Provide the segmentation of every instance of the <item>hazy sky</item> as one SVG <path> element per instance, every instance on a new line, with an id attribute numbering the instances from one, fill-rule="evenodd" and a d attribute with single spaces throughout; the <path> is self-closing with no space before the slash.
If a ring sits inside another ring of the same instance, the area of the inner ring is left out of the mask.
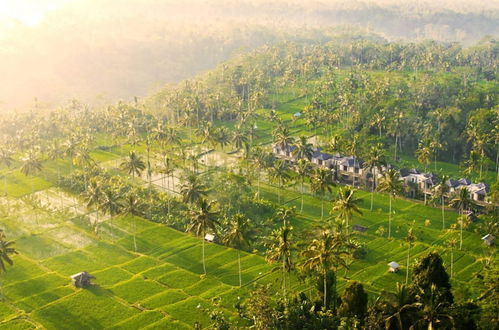
<path id="1" fill-rule="evenodd" d="M 38 24 L 42 21 L 46 13 L 60 8 L 76 0 L 0 0 L 0 19 L 6 20 L 4 19 L 16 20 L 26 25 L 31 26 Z"/>
<path id="2" fill-rule="evenodd" d="M 32 104 L 34 98 L 54 105 L 63 100 L 74 97 L 85 100 L 126 98 L 143 95 L 159 85 L 192 77 L 196 73 L 209 69 L 239 49 L 250 49 L 268 42 L 275 42 L 304 29 L 346 25 L 366 29 L 390 40 L 433 39 L 474 43 L 486 34 L 499 35 L 499 0 L 0 0 L 0 111 Z"/>

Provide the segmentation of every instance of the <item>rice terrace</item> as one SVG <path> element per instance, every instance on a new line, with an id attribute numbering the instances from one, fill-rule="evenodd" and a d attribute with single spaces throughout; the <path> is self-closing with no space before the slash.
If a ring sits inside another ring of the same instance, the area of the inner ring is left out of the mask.
<path id="1" fill-rule="evenodd" d="M 38 85 L 39 99 L 29 85 L 12 80 L 21 90 L 6 85 L 7 94 L 0 95 L 0 142 L 0 329 L 499 329 L 499 270 L 496 251 L 499 233 L 499 118 L 497 70 L 499 7 L 480 3 L 481 12 L 460 1 L 447 5 L 378 2 L 343 4 L 338 2 L 302 4 L 280 0 L 271 5 L 262 0 L 188 2 L 153 0 L 100 3 L 80 0 L 25 1 L 24 8 L 9 1 L 0 5 L 0 26 L 47 54 L 64 47 L 39 46 L 49 38 L 56 44 L 70 31 L 90 48 L 74 48 L 90 57 L 85 61 L 68 52 L 60 62 L 43 64 L 65 73 L 67 83 L 35 66 L 33 71 L 53 87 Z M 18 39 L 2 36 L 8 47 L 0 51 L 0 61 L 15 63 L 21 79 L 31 67 L 28 51 L 24 68 L 11 56 L 22 49 Z M 390 30 L 370 16 L 377 14 L 401 28 Z M 416 36 L 393 17 L 399 14 L 420 33 Z M 121 25 L 129 17 L 149 17 L 143 24 Z M 17 92 L 34 102 L 21 105 Z M 91 30 L 95 39 L 79 35 Z M 61 96 L 54 98 L 50 91 L 59 89 Z M 435 16 L 446 16 L 445 27 Z M 102 13 L 84 15 L 88 8 Z"/>

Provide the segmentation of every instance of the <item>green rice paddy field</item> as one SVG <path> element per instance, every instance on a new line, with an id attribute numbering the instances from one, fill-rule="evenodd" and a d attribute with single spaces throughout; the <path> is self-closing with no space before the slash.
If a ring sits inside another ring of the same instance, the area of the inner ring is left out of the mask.
<path id="1" fill-rule="evenodd" d="M 280 289 L 280 272 L 274 272 L 261 255 L 242 253 L 243 287 L 239 288 L 236 250 L 210 243 L 206 247 L 207 276 L 202 276 L 201 241 L 192 236 L 140 218 L 118 217 L 104 220 L 98 237 L 91 229 L 85 216 L 66 210 L 47 210 L 31 206 L 33 201 L 28 198 L 33 191 L 48 197 L 58 176 L 71 170 L 70 160 L 44 161 L 44 170 L 35 177 L 21 175 L 18 169 L 0 169 L 0 183 L 8 196 L 0 200 L 0 227 L 4 229 L 9 240 L 15 241 L 19 255 L 13 256 L 15 264 L 0 275 L 0 289 L 4 298 L 0 303 L 0 328 L 13 329 L 45 328 L 50 329 L 80 329 L 191 328 L 197 322 L 208 327 L 211 323 L 206 310 L 213 307 L 213 297 L 219 297 L 221 306 L 229 318 L 237 320 L 234 304 L 246 297 L 255 283 L 273 283 L 276 289 Z M 407 245 L 404 239 L 409 225 L 414 223 L 416 239 L 411 251 L 411 264 L 418 257 L 434 250 L 440 251 L 448 270 L 451 257 L 447 242 L 450 237 L 458 237 L 458 231 L 442 230 L 441 210 L 414 201 L 398 199 L 393 202 L 392 240 L 375 232 L 381 227 L 388 228 L 388 196 L 375 193 L 373 212 L 369 211 L 371 194 L 360 190 L 362 216 L 354 216 L 353 223 L 369 228 L 365 233 L 355 233 L 357 240 L 364 244 L 366 252 L 365 258 L 351 261 L 349 270 L 339 272 L 340 292 L 347 280 L 360 280 L 372 296 L 383 290 L 393 290 L 397 282 L 405 282 Z M 486 249 L 472 226 L 463 233 L 463 250 L 454 250 L 453 286 L 472 298 L 476 293 L 466 289 L 483 267 L 482 259 Z M 316 196 L 306 193 L 303 213 L 299 213 L 292 221 L 298 235 L 320 223 L 321 202 Z M 94 287 L 87 289 L 75 289 L 68 276 L 86 270 L 96 277 Z M 91 152 L 92 158 L 99 162 L 117 161 L 127 150 L 108 150 Z M 293 186 L 282 190 L 282 200 L 286 206 L 300 206 L 300 195 Z M 262 182 L 261 193 L 263 198 L 277 202 L 276 188 Z M 291 276 L 290 291 L 308 291 L 309 287 Z M 456 222 L 457 214 L 448 209 L 445 213 L 446 229 Z M 401 264 L 401 272 L 388 274 L 386 263 L 396 261 Z M 326 202 L 326 215 L 330 208 L 330 203 Z M 134 232 L 136 237 L 137 251 L 134 246 Z"/>

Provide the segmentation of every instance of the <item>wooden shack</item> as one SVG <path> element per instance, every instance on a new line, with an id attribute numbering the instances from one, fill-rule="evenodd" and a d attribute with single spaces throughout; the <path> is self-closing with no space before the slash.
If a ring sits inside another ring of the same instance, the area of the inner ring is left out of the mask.
<path id="1" fill-rule="evenodd" d="M 389 263 L 388 264 L 389 268 L 389 272 L 393 273 L 398 272 L 399 268 L 400 267 L 398 263 L 394 261 L 393 261 Z"/>

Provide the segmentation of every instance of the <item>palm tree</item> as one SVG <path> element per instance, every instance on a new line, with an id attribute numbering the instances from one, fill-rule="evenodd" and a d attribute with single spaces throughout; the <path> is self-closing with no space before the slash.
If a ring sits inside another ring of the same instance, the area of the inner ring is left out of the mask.
<path id="1" fill-rule="evenodd" d="M 240 213 L 237 213 L 227 221 L 227 231 L 223 239 L 223 243 L 229 246 L 235 247 L 238 251 L 238 259 L 239 281 L 239 286 L 242 287 L 242 281 L 240 255 L 240 249 L 246 249 L 250 247 L 250 235 L 252 230 L 251 226 L 251 222 Z"/>
<path id="2" fill-rule="evenodd" d="M 418 162 L 424 164 L 425 166 L 425 170 L 426 172 L 427 166 L 431 160 L 431 153 L 430 142 L 428 141 L 420 141 L 418 148 L 416 151 L 416 154 Z"/>
<path id="3" fill-rule="evenodd" d="M 248 136 L 248 132 L 244 131 L 241 126 L 238 125 L 232 136 L 232 142 L 238 151 L 244 147 L 248 145 L 249 140 Z"/>
<path id="4" fill-rule="evenodd" d="M 102 211 L 106 214 L 106 213 L 110 215 L 111 226 L 112 228 L 112 218 L 116 215 L 120 213 L 122 208 L 121 197 L 118 190 L 113 187 L 107 187 L 107 189 L 103 190 L 102 197 L 99 207 Z"/>
<path id="5" fill-rule="evenodd" d="M 403 322 L 408 320 L 411 318 L 407 314 L 414 310 L 417 305 L 413 302 L 413 298 L 409 291 L 409 288 L 405 285 L 398 282 L 396 284 L 396 289 L 394 293 L 385 291 L 382 291 L 381 295 L 386 306 L 384 309 L 390 314 L 385 320 L 385 329 L 391 329 L 392 320 L 396 319 L 398 330 L 402 330 L 408 328 L 404 326 Z"/>
<path id="6" fill-rule="evenodd" d="M 431 284 L 429 294 L 426 294 L 421 288 L 422 294 L 417 296 L 418 301 L 415 305 L 419 308 L 418 316 L 419 319 L 411 326 L 418 329 L 419 324 L 430 330 L 434 329 L 436 324 L 443 328 L 454 328 L 454 322 L 453 317 L 446 313 L 447 307 L 447 302 L 441 300 L 438 289 L 435 284 Z"/>
<path id="7" fill-rule="evenodd" d="M 13 262 L 9 255 L 17 254 L 19 254 L 18 253 L 13 246 L 15 242 L 11 241 L 7 241 L 4 231 L 0 228 L 0 273 L 5 272 L 6 270 L 6 264 L 13 265 Z"/>
<path id="8" fill-rule="evenodd" d="M 294 139 L 291 135 L 288 128 L 283 126 L 277 126 L 273 133 L 274 139 L 274 143 L 278 145 L 282 148 L 283 148 L 294 143 Z"/>
<path id="9" fill-rule="evenodd" d="M 188 213 L 190 223 L 187 228 L 187 232 L 193 233 L 197 236 L 201 236 L 202 240 L 202 261 L 204 274 L 206 274 L 205 255 L 205 242 L 206 230 L 210 229 L 214 232 L 216 232 L 216 227 L 219 223 L 217 219 L 219 212 L 214 210 L 215 201 L 208 201 L 204 198 L 200 198 L 197 202 L 197 205 L 191 204 Z"/>
<path id="10" fill-rule="evenodd" d="M 126 215 L 131 215 L 133 219 L 133 231 L 134 249 L 135 253 L 137 250 L 136 235 L 136 217 L 143 215 L 142 208 L 143 206 L 140 200 L 137 196 L 135 192 L 132 191 L 127 194 L 123 200 L 122 208 L 121 212 Z"/>
<path id="11" fill-rule="evenodd" d="M 346 225 L 345 230 L 348 233 L 348 227 L 352 219 L 353 213 L 358 213 L 356 214 L 363 215 L 358 206 L 358 205 L 362 200 L 353 196 L 356 190 L 350 187 L 346 186 L 340 188 L 336 200 L 334 201 L 332 211 L 339 212 L 338 217 L 344 220 Z"/>
<path id="12" fill-rule="evenodd" d="M 466 211 L 471 209 L 475 204 L 471 198 L 468 190 L 466 187 L 462 187 L 459 192 L 454 195 L 450 202 L 450 205 L 458 210 L 460 215 L 461 215 Z"/>
<path id="13" fill-rule="evenodd" d="M 287 162 L 281 159 L 279 159 L 275 161 L 273 165 L 270 169 L 269 174 L 270 177 L 273 181 L 278 183 L 277 192 L 278 198 L 278 202 L 280 205 L 281 201 L 281 191 L 284 184 L 288 181 L 290 177 L 289 172 L 289 166 Z"/>
<path id="14" fill-rule="evenodd" d="M 102 200 L 102 191 L 100 182 L 93 177 L 89 182 L 83 194 L 86 204 L 87 208 L 94 207 L 92 206 L 99 206 Z M 96 219 L 94 225 L 94 231 L 97 231 L 97 228 L 99 220 L 99 208 L 97 207 L 96 210 Z"/>
<path id="15" fill-rule="evenodd" d="M 269 168 L 273 165 L 274 161 L 274 156 L 272 153 L 266 152 L 262 149 L 260 148 L 256 148 L 253 153 L 253 156 L 252 160 L 258 169 L 257 180 L 257 194 L 259 197 L 260 193 L 260 176 L 261 178 L 260 172 Z"/>
<path id="16" fill-rule="evenodd" d="M 447 245 L 450 250 L 451 254 L 450 271 L 450 278 L 452 278 L 453 274 L 454 253 L 454 249 L 457 244 L 457 239 L 455 238 L 449 238 L 451 239 L 447 240 Z"/>
<path id="17" fill-rule="evenodd" d="M 201 182 L 201 177 L 197 173 L 189 172 L 185 177 L 184 175 L 183 181 L 180 187 L 180 193 L 182 196 L 184 202 L 192 204 L 200 200 L 204 196 L 206 196 L 208 192 L 207 188 L 203 182 Z"/>
<path id="18" fill-rule="evenodd" d="M 9 170 L 11 166 L 13 161 L 12 154 L 13 153 L 6 149 L 0 149 L 0 165 L 3 165 L 7 167 Z M 8 191 L 7 182 L 6 177 L 7 179 L 7 174 L 6 172 L 3 176 L 4 182 L 4 191 L 5 197 L 7 197 Z M 7 198 L 7 206 L 9 209 L 9 202 Z"/>
<path id="19" fill-rule="evenodd" d="M 220 146 L 223 152 L 225 145 L 226 147 L 229 143 L 231 139 L 230 131 L 225 127 L 223 126 L 217 129 L 217 137 L 216 135 L 217 142 Z"/>
<path id="20" fill-rule="evenodd" d="M 323 220 L 324 210 L 324 201 L 326 192 L 331 192 L 334 185 L 332 172 L 328 168 L 318 167 L 313 172 L 311 180 L 311 187 L 314 192 L 320 192 L 321 196 L 321 220 Z"/>
<path id="21" fill-rule="evenodd" d="M 307 137 L 305 136 L 300 136 L 300 137 L 292 153 L 295 158 L 300 159 L 306 159 L 310 161 L 312 157 L 314 152 L 312 144 L 308 142 Z"/>
<path id="22" fill-rule="evenodd" d="M 130 151 L 129 155 L 128 156 L 120 165 L 121 169 L 127 172 L 127 174 L 132 175 L 132 178 L 135 178 L 135 174 L 136 175 L 140 177 L 142 173 L 146 166 L 142 158 L 142 157 L 135 153 L 135 151 Z"/>
<path id="23" fill-rule="evenodd" d="M 301 192 L 301 201 L 300 212 L 303 212 L 304 194 L 304 182 L 305 178 L 309 175 L 312 168 L 311 164 L 310 163 L 307 159 L 300 159 L 294 164 L 294 169 L 297 175 L 300 179 L 301 183 L 300 194 Z"/>
<path id="24" fill-rule="evenodd" d="M 433 201 L 440 201 L 441 205 L 442 223 L 442 228 L 444 231 L 445 227 L 445 197 L 448 193 L 450 188 L 447 184 L 448 179 L 449 181 L 449 176 L 445 175 L 444 174 L 441 178 L 440 183 L 436 186 L 434 187 L 432 197 Z"/>
<path id="25" fill-rule="evenodd" d="M 408 243 L 407 261 L 406 268 L 406 278 L 405 285 L 409 284 L 408 283 L 409 273 L 410 251 L 411 247 L 412 247 L 412 243 L 416 240 L 416 236 L 414 235 L 412 225 L 408 230 L 407 237 L 406 235 L 406 240 Z"/>
<path id="26" fill-rule="evenodd" d="M 329 307 L 329 302 L 327 299 L 327 273 L 331 268 L 341 266 L 347 268 L 347 265 L 344 257 L 349 255 L 348 251 L 345 248 L 343 242 L 340 238 L 341 236 L 326 228 L 321 228 L 318 235 L 312 241 L 301 253 L 301 254 L 305 259 L 301 266 L 302 269 L 314 271 L 322 275 L 324 283 L 323 284 L 323 305 L 327 310 Z"/>
<path id="27" fill-rule="evenodd" d="M 374 192 L 376 185 L 376 178 L 378 174 L 382 172 L 382 167 L 387 165 L 384 153 L 381 144 L 376 144 L 378 145 L 372 147 L 369 152 L 367 158 L 364 163 L 363 167 L 367 170 L 372 174 L 372 179 L 371 200 L 370 209 L 372 212 L 373 208 Z"/>
<path id="28" fill-rule="evenodd" d="M 276 262 L 282 262 L 283 288 L 284 296 L 286 296 L 286 273 L 289 273 L 293 267 L 292 256 L 292 251 L 294 247 L 294 244 L 292 239 L 293 227 L 285 224 L 283 226 L 277 229 L 273 230 L 268 239 L 265 245 L 267 249 L 266 256 L 266 260 L 271 263 Z M 277 266 L 274 270 L 279 268 Z"/>
<path id="29" fill-rule="evenodd" d="M 450 205 L 458 210 L 460 215 L 458 218 L 458 223 L 460 226 L 460 245 L 459 249 L 462 250 L 462 241 L 463 227 L 466 227 L 469 221 L 469 219 L 465 212 L 473 208 L 475 205 L 474 201 L 471 198 L 468 190 L 466 187 L 462 187 L 458 193 L 454 195 L 454 196 L 450 202 Z"/>
<path id="30" fill-rule="evenodd" d="M 460 227 L 460 241 L 459 250 L 462 250 L 463 234 L 463 228 L 467 228 L 470 222 L 470 221 L 469 217 L 465 214 L 461 214 L 457 219 L 457 221 Z"/>
<path id="31" fill-rule="evenodd" d="M 22 165 L 20 169 L 20 172 L 26 176 L 32 175 L 36 175 L 38 173 L 42 171 L 43 166 L 40 160 L 36 156 L 33 151 L 29 151 L 27 155 L 21 160 L 23 161 Z M 33 193 L 34 189 L 33 182 L 31 182 L 31 193 Z"/>
<path id="32" fill-rule="evenodd" d="M 391 169 L 384 173 L 380 180 L 378 188 L 380 192 L 385 192 L 389 194 L 389 219 L 388 234 L 388 238 L 392 237 L 391 236 L 391 228 L 392 206 L 392 199 L 395 199 L 398 195 L 402 193 L 403 189 L 403 185 L 399 178 L 399 174 L 395 169 Z"/>

